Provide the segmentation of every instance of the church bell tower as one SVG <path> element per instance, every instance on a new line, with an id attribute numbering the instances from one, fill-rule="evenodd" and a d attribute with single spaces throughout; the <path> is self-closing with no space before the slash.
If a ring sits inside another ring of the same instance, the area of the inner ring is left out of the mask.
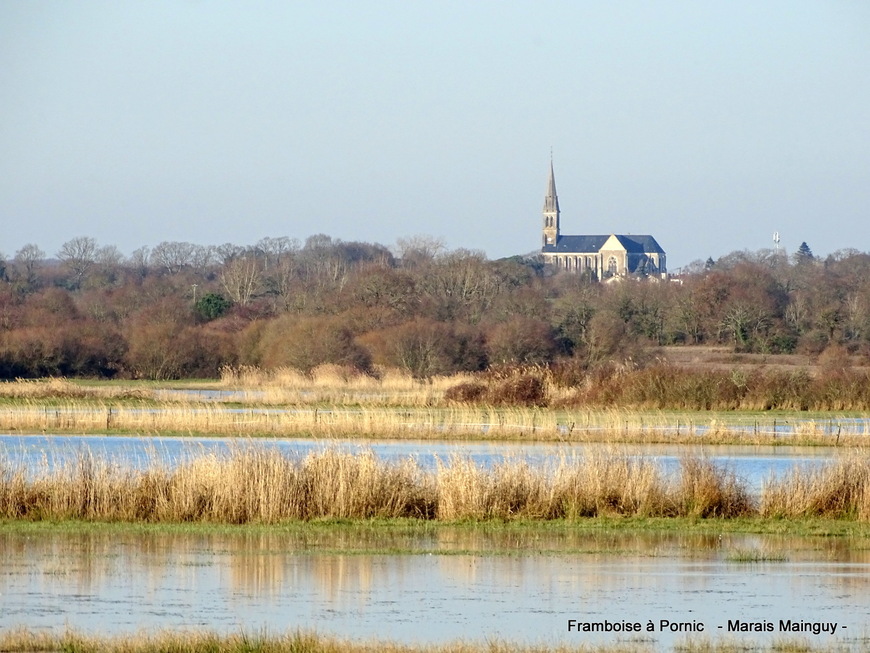
<path id="1" fill-rule="evenodd" d="M 560 212 L 557 194 L 555 184 L 553 164 L 551 157 L 548 185 L 545 197 L 543 209 L 543 246 L 556 245 L 559 238 L 560 222 Z"/>

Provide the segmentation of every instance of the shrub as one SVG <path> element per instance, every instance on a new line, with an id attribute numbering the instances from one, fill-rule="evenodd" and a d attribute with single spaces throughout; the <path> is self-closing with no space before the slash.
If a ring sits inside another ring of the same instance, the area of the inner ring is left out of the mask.
<path id="1" fill-rule="evenodd" d="M 545 383 L 541 377 L 530 374 L 519 374 L 495 383 L 489 387 L 487 394 L 488 402 L 496 405 L 523 406 L 542 406 L 546 405 Z"/>
<path id="2" fill-rule="evenodd" d="M 265 368 L 291 367 L 307 373 L 317 366 L 325 364 L 334 364 L 351 367 L 364 371 L 370 371 L 372 363 L 370 354 L 366 349 L 355 341 L 353 332 L 339 318 L 328 316 L 304 317 L 285 315 L 267 323 L 263 328 L 261 340 L 258 344 L 260 363 Z"/>
<path id="3" fill-rule="evenodd" d="M 681 514 L 688 516 L 705 518 L 716 517 L 729 518 L 742 516 L 753 513 L 753 502 L 745 484 L 741 483 L 734 473 L 715 465 L 707 458 L 688 457 L 681 460 L 681 466 L 678 495 L 681 505 Z"/>
<path id="4" fill-rule="evenodd" d="M 197 314 L 204 320 L 209 321 L 214 320 L 224 315 L 232 307 L 232 302 L 221 295 L 217 293 L 207 293 L 196 302 L 195 307 Z"/>
<path id="5" fill-rule="evenodd" d="M 482 383 L 474 382 L 465 382 L 447 389 L 444 394 L 444 398 L 447 402 L 470 403 L 483 403 L 487 392 L 487 386 Z"/>

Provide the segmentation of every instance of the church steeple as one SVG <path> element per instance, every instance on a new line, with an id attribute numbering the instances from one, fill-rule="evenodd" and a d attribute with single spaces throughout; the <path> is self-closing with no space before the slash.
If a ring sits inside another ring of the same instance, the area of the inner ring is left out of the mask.
<path id="1" fill-rule="evenodd" d="M 550 168 L 548 184 L 543 207 L 543 246 L 554 245 L 558 242 L 560 228 L 559 224 L 560 218 L 560 212 L 557 193 L 556 192 L 553 163 L 551 154 Z"/>

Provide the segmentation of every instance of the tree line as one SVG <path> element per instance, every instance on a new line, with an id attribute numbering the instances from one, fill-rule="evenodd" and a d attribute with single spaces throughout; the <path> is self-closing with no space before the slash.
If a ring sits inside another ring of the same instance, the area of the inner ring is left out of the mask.
<path id="1" fill-rule="evenodd" d="M 555 273 L 533 255 L 490 260 L 480 251 L 447 248 L 428 236 L 400 239 L 393 247 L 363 242 L 347 242 L 318 233 L 301 243 L 286 237 L 262 239 L 253 245 L 202 246 L 184 242 L 166 242 L 125 255 L 86 236 L 68 241 L 51 257 L 34 244 L 27 244 L 10 257 L 0 257 L 0 378 L 66 376 L 164 379 L 215 376 L 223 365 L 287 366 L 306 371 L 323 364 L 336 364 L 372 373 L 379 365 L 404 369 L 418 377 L 515 365 L 559 366 L 584 372 L 615 361 L 640 363 L 651 345 L 728 345 L 738 352 L 820 354 L 829 348 L 870 357 L 870 255 L 851 249 L 816 258 L 805 243 L 793 257 L 775 250 L 743 251 L 692 263 L 668 282 L 631 278 L 613 283 L 598 283 L 581 274 Z"/>

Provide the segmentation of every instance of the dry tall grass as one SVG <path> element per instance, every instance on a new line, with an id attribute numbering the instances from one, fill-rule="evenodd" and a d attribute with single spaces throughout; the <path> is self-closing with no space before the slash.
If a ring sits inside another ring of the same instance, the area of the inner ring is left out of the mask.
<path id="1" fill-rule="evenodd" d="M 870 520 L 870 458 L 866 453 L 855 452 L 851 455 L 840 457 L 832 463 L 807 469 L 794 468 L 791 472 L 780 478 L 772 478 L 764 486 L 760 508 L 761 514 L 768 517 L 795 517 L 818 516 L 837 518 L 855 518 L 864 521 Z"/>
<path id="2" fill-rule="evenodd" d="M 209 401 L 128 403 L 121 402 L 69 399 L 49 404 L 35 399 L 0 406 L 0 429 L 9 432 L 95 433 L 114 432 L 145 434 L 193 434 L 297 437 L 405 439 L 470 439 L 586 442 L 783 444 L 822 444 L 846 446 L 870 446 L 870 422 L 845 421 L 835 426 L 832 419 L 825 425 L 782 432 L 783 418 L 779 419 L 779 429 L 775 431 L 776 417 L 768 424 L 735 420 L 728 423 L 695 415 L 580 410 L 568 412 L 532 407 L 479 407 L 465 406 L 400 408 L 386 406 L 269 408 L 258 406 L 237 407 Z"/>
<path id="3" fill-rule="evenodd" d="M 458 400 L 457 388 L 476 388 L 481 381 L 469 382 L 470 376 L 457 376 L 422 382 L 390 371 L 377 378 L 326 365 L 305 375 L 292 370 L 265 372 L 254 369 L 225 370 L 224 388 L 234 390 L 224 395 L 129 385 L 89 387 L 59 379 L 0 383 L 0 431 L 27 432 L 190 434 L 268 436 L 408 438 L 517 440 L 656 443 L 835 444 L 842 446 L 870 446 L 870 421 L 831 417 L 811 421 L 774 415 L 763 419 L 732 412 L 716 414 L 625 411 L 613 408 L 548 408 L 538 405 L 537 390 L 545 391 L 545 403 L 568 403 L 566 391 L 548 380 L 529 389 L 524 380 L 550 377 L 546 370 L 521 370 L 514 374 L 489 375 L 492 385 L 477 403 Z"/>
<path id="4" fill-rule="evenodd" d="M 129 385 L 107 386 L 87 386 L 74 383 L 66 379 L 52 377 L 38 380 L 18 379 L 12 382 L 0 382 L 0 398 L 4 398 L 20 400 L 83 400 L 87 399 L 100 400 L 134 400 L 153 399 L 157 397 L 156 393 L 151 389 Z"/>
<path id="5" fill-rule="evenodd" d="M 72 463 L 55 470 L 42 469 L 31 479 L 23 469 L 0 463 L 0 515 L 7 518 L 171 522 L 201 521 L 227 523 L 273 523 L 287 519 L 405 517 L 432 517 L 434 502 L 431 483 L 411 461 L 393 465 L 377 459 L 372 452 L 354 455 L 327 450 L 299 458 L 285 456 L 274 450 L 257 447 L 241 447 L 229 455 L 206 454 L 171 469 L 158 463 L 145 470 L 130 470 L 83 452 Z"/>
<path id="6" fill-rule="evenodd" d="M 739 517 L 753 512 L 753 502 L 751 494 L 745 484 L 741 482 L 733 471 L 718 467 L 709 459 L 694 457 L 684 457 L 681 461 L 680 485 L 679 496 L 683 503 L 680 512 L 688 516 L 705 518 L 714 517 Z"/>
<path id="7" fill-rule="evenodd" d="M 420 380 L 398 370 L 383 369 L 372 375 L 335 365 L 323 365 L 306 374 L 290 368 L 267 370 L 250 367 L 224 368 L 216 387 L 233 391 L 225 400 L 255 405 L 308 406 L 318 405 L 388 407 L 475 406 L 548 407 L 568 410 L 617 407 L 637 411 L 673 410 L 694 411 L 870 411 L 870 373 L 843 368 L 813 375 L 803 368 L 788 372 L 765 370 L 700 370 L 664 365 L 635 369 L 613 366 L 585 370 L 539 367 L 533 366 L 490 370 L 479 374 L 457 374 Z M 19 399 L 106 399 L 131 398 L 160 399 L 160 391 L 139 385 L 87 387 L 60 379 L 0 383 L 0 397 Z"/>
<path id="8" fill-rule="evenodd" d="M 469 375 L 436 376 L 423 381 L 399 370 L 391 369 L 379 370 L 376 375 L 365 374 L 354 369 L 329 364 L 316 367 L 307 374 L 292 368 L 279 368 L 268 370 L 247 366 L 222 368 L 220 384 L 223 388 L 237 390 L 246 402 L 270 405 L 312 405 L 316 404 L 419 407 L 439 404 L 446 390 L 456 384 L 468 381 L 473 377 Z"/>
<path id="9" fill-rule="evenodd" d="M 299 458 L 261 447 L 243 445 L 226 455 L 206 454 L 170 468 L 158 462 L 143 470 L 130 470 L 84 452 L 59 469 L 28 470 L 0 460 L 0 518 L 37 520 L 74 519 L 112 521 L 250 523 L 275 523 L 292 519 L 349 518 L 409 518 L 450 520 L 575 518 L 606 515 L 715 517 L 724 518 L 758 514 L 771 517 L 828 517 L 869 520 L 870 459 L 857 453 L 820 469 L 796 469 L 784 478 L 767 484 L 757 506 L 750 489 L 730 472 L 705 459 L 685 458 L 676 477 L 667 477 L 653 460 L 628 456 L 615 451 L 562 459 L 547 467 L 534 467 L 523 461 L 509 461 L 487 470 L 460 456 L 438 464 L 434 471 L 425 471 L 412 459 L 391 463 L 376 458 L 373 453 L 342 453 L 331 448 Z"/>
<path id="10" fill-rule="evenodd" d="M 549 519 L 591 517 L 602 515 L 664 516 L 677 514 L 675 499 L 668 482 L 657 465 L 653 461 L 614 453 L 594 453 L 581 457 L 563 458 L 548 468 L 534 469 L 525 461 L 506 462 L 489 470 L 461 457 L 452 457 L 449 464 L 438 463 L 438 517 L 442 519 L 481 519 L 521 517 L 528 519 Z"/>

